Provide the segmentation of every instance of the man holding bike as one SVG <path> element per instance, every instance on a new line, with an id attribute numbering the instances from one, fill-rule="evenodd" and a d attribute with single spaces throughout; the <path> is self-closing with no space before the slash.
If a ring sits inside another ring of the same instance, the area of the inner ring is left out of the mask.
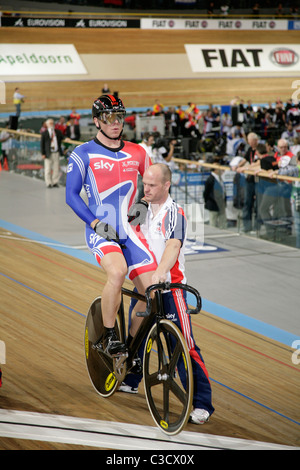
<path id="1" fill-rule="evenodd" d="M 157 263 L 157 268 L 152 275 L 151 285 L 161 282 L 186 283 L 184 253 L 187 225 L 186 218 L 182 208 L 171 199 L 169 192 L 171 181 L 171 172 L 167 165 L 159 163 L 153 165 L 146 170 L 143 177 L 144 191 L 144 199 L 149 205 L 145 219 L 140 225 L 141 231 L 151 250 L 155 255 Z M 168 319 L 172 319 L 182 332 L 188 346 L 193 368 L 194 382 L 194 389 L 193 410 L 190 417 L 190 421 L 196 424 L 206 423 L 214 410 L 212 403 L 210 382 L 204 362 L 199 349 L 194 341 L 190 316 L 187 312 L 187 305 L 186 292 L 180 289 L 172 289 L 163 294 L 164 310 Z M 120 387 L 120 391 L 137 393 L 137 387 L 141 377 L 130 373 Z M 133 323 L 130 328 L 129 340 L 136 332 L 138 321 L 133 311 L 132 318 Z"/>

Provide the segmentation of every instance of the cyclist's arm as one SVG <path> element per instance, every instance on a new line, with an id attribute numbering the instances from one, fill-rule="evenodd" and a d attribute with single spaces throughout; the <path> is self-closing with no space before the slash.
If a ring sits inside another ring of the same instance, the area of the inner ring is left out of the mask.
<path id="1" fill-rule="evenodd" d="M 160 262 L 157 268 L 152 277 L 152 281 L 155 285 L 155 283 L 164 282 L 167 280 L 167 276 L 169 272 L 175 264 L 178 258 L 180 250 L 182 245 L 181 240 L 174 238 L 170 238 L 172 239 L 167 240 L 165 245 L 165 249 Z"/>
<path id="2" fill-rule="evenodd" d="M 85 173 L 85 169 L 83 163 L 80 167 L 81 171 L 76 161 L 71 156 L 69 162 L 66 183 L 66 202 L 72 209 L 76 214 L 76 215 L 93 228 L 98 220 L 95 216 L 90 210 L 80 195 L 82 189 L 84 178 Z"/>

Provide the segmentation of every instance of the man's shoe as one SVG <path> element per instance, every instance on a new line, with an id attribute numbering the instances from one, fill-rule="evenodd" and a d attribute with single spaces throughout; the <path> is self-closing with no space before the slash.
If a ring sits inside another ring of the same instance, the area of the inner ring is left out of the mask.
<path id="1" fill-rule="evenodd" d="M 138 393 L 138 388 L 132 387 L 124 382 L 122 382 L 118 390 L 118 391 L 127 393 L 136 394 Z"/>
<path id="2" fill-rule="evenodd" d="M 127 349 L 125 344 L 121 343 L 116 334 L 115 330 L 112 330 L 107 333 L 104 339 L 103 344 L 103 348 L 105 352 L 106 353 L 112 356 L 118 355 L 126 353 Z"/>
<path id="3" fill-rule="evenodd" d="M 197 408 L 195 408 L 191 413 L 188 421 L 194 424 L 202 424 L 206 423 L 209 419 L 210 415 L 208 411 L 203 409 Z"/>

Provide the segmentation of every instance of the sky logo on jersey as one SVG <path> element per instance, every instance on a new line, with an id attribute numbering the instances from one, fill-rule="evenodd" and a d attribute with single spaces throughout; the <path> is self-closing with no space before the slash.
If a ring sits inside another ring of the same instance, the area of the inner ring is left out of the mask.
<path id="1" fill-rule="evenodd" d="M 110 163 L 107 161 L 100 160 L 100 161 L 93 163 L 94 169 L 97 170 L 108 170 L 109 172 L 113 170 L 114 164 L 115 163 Z"/>

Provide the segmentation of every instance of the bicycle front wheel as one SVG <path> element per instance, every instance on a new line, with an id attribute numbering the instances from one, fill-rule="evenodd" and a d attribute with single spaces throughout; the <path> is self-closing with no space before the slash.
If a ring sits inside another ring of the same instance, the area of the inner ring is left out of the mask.
<path id="1" fill-rule="evenodd" d="M 175 324 L 168 320 L 161 320 L 158 325 L 153 325 L 147 337 L 144 353 L 143 370 L 145 392 L 148 405 L 152 416 L 157 426 L 165 433 L 169 435 L 174 435 L 179 433 L 185 426 L 189 418 L 192 406 L 193 396 L 193 378 L 191 361 L 188 349 L 182 334 Z"/>

